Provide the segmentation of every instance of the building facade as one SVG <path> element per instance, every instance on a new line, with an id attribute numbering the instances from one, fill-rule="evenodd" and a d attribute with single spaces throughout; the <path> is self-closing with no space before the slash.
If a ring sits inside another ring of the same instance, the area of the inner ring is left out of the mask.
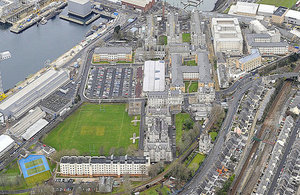
<path id="1" fill-rule="evenodd" d="M 288 10 L 288 8 L 280 6 L 281 7 L 278 7 L 275 11 L 272 16 L 272 21 L 273 23 L 282 24 L 284 22 L 285 16 Z"/>
<path id="2" fill-rule="evenodd" d="M 102 156 L 98 157 L 92 156 L 94 157 L 88 156 L 65 156 L 61 158 L 60 163 L 60 173 L 62 176 L 85 177 L 94 177 L 105 176 L 120 177 L 125 175 L 136 176 L 148 175 L 148 168 L 150 165 L 150 159 L 144 156 L 140 157 L 122 156 L 117 157 L 112 155 L 113 156 L 106 157 Z"/>
<path id="3" fill-rule="evenodd" d="M 122 4 L 132 8 L 140 10 L 144 12 L 145 12 L 152 8 L 152 7 L 155 3 L 155 0 L 121 0 Z"/>
<path id="4" fill-rule="evenodd" d="M 105 62 L 117 62 L 119 61 L 132 62 L 132 48 L 130 47 L 99 47 L 94 49 L 93 60 L 94 63 Z"/>
<path id="5" fill-rule="evenodd" d="M 149 123 L 148 121 L 148 127 L 144 141 L 144 156 L 145 156 L 149 157 L 151 162 L 167 161 L 169 162 L 173 160 L 172 147 L 171 138 L 170 140 L 169 131 L 169 127 L 168 123 L 164 120 L 158 117 L 153 117 Z"/>
<path id="6" fill-rule="evenodd" d="M 261 66 L 262 62 L 262 58 L 260 54 L 258 49 L 252 49 L 251 52 L 251 54 L 236 61 L 236 67 L 244 71 L 250 71 L 260 66 Z"/>
<path id="7" fill-rule="evenodd" d="M 212 34 L 214 40 L 213 41 L 214 48 L 216 53 L 219 52 L 223 52 L 227 54 L 239 55 L 243 53 L 243 39 L 240 27 L 237 18 L 212 18 L 212 24 L 211 28 Z"/>

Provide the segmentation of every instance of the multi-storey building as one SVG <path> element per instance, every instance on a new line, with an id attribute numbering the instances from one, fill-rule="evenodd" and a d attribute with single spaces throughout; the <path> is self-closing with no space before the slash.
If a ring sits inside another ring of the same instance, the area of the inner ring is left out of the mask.
<path id="1" fill-rule="evenodd" d="M 121 0 L 122 4 L 135 9 L 145 12 L 149 10 L 155 3 L 155 0 Z"/>
<path id="2" fill-rule="evenodd" d="M 258 49 L 251 49 L 251 54 L 236 61 L 236 67 L 244 71 L 250 71 L 260 66 L 261 66 L 262 62 L 262 58 L 260 54 Z"/>
<path id="3" fill-rule="evenodd" d="M 278 7 L 275 11 L 272 16 L 272 21 L 273 23 L 282 24 L 284 22 L 285 16 L 288 10 L 288 8 L 280 6 L 281 7 Z"/>
<path id="4" fill-rule="evenodd" d="M 144 141 L 144 155 L 148 157 L 149 157 L 151 162 L 168 161 L 172 161 L 173 159 L 172 148 L 172 144 L 169 133 L 169 127 L 168 123 L 164 120 L 158 117 L 153 117 L 149 123 L 148 121 L 148 127 Z"/>
<path id="5" fill-rule="evenodd" d="M 112 155 L 107 157 L 102 156 L 98 157 L 94 156 L 93 157 L 89 156 L 65 156 L 61 158 L 60 163 L 60 173 L 62 176 L 89 177 L 109 176 L 118 177 L 126 175 L 137 176 L 148 175 L 148 168 L 150 164 L 150 161 L 148 157 L 142 156 L 140 157 L 122 156 L 117 157 Z"/>
<path id="6" fill-rule="evenodd" d="M 216 53 L 219 52 L 223 52 L 227 54 L 230 54 L 239 55 L 243 53 L 243 39 L 240 27 L 237 18 L 212 18 L 212 24 L 211 28 L 212 34 L 214 40 L 213 41 L 214 48 Z"/>
<path id="7" fill-rule="evenodd" d="M 132 62 L 132 48 L 130 47 L 97 47 L 99 48 L 95 48 L 93 56 L 93 62 L 101 62 L 105 61 L 110 62 L 117 62 L 119 61 Z"/>

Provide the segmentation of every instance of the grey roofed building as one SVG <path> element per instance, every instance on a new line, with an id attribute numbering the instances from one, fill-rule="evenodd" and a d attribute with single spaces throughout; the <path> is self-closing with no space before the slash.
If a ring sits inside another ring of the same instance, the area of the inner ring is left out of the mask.
<path id="1" fill-rule="evenodd" d="M 60 96 L 54 93 L 43 100 L 41 102 L 41 106 L 42 110 L 43 110 L 48 113 L 54 115 L 59 115 L 62 110 L 70 106 L 71 106 L 72 103 L 71 100 Z"/>
<path id="2" fill-rule="evenodd" d="M 191 44 L 197 46 L 201 46 L 202 48 L 205 44 L 205 34 L 203 32 L 204 24 L 205 23 L 201 24 L 199 12 L 198 11 L 194 11 L 192 12 L 191 21 Z"/>
<path id="3" fill-rule="evenodd" d="M 198 54 L 197 52 L 198 61 L 199 75 L 199 82 L 207 84 L 210 83 L 212 83 L 211 74 L 211 65 L 209 61 L 207 52 L 199 52 Z"/>
<path id="4" fill-rule="evenodd" d="M 123 47 L 119 46 L 121 47 L 99 47 L 95 48 L 94 53 L 99 54 L 131 54 L 132 50 L 132 47 Z"/>
<path id="5" fill-rule="evenodd" d="M 143 86 L 143 90 L 144 92 L 159 91 L 164 91 L 165 89 L 165 62 L 163 61 L 146 61 L 144 67 L 144 73 Z"/>
<path id="6" fill-rule="evenodd" d="M 172 78 L 171 86 L 174 87 L 184 87 L 183 77 L 181 68 L 182 66 L 182 56 L 179 54 L 172 54 L 171 57 L 171 62 L 172 66 L 171 73 L 171 80 Z"/>
<path id="7" fill-rule="evenodd" d="M 12 134 L 17 137 L 18 137 L 24 134 L 26 130 L 27 129 L 33 124 L 37 122 L 40 119 L 46 116 L 46 113 L 42 111 L 43 110 L 39 107 L 34 108 L 36 109 L 30 111 L 27 115 L 20 120 L 10 128 L 9 128 L 8 132 Z"/>
<path id="8" fill-rule="evenodd" d="M 113 186 L 114 181 L 112 177 L 99 177 L 99 192 L 106 193 L 112 192 Z"/>
<path id="9" fill-rule="evenodd" d="M 290 45 L 286 42 L 255 42 L 250 45 L 254 48 L 263 47 L 287 47 Z"/>
<path id="10" fill-rule="evenodd" d="M 167 122 L 163 119 L 159 117 L 155 117 L 150 121 L 148 123 L 148 129 L 146 132 L 146 134 L 144 142 L 144 156 L 148 156 L 149 157 L 151 162 L 168 161 L 172 161 L 173 159 L 172 145 L 171 140 L 169 136 L 169 126 Z"/>
<path id="11" fill-rule="evenodd" d="M 288 9 L 288 8 L 281 6 L 280 5 L 277 9 L 276 11 L 275 9 L 275 13 L 274 11 L 273 15 L 280 16 L 284 15 Z"/>
<path id="12" fill-rule="evenodd" d="M 114 163 L 112 164 L 119 163 L 124 164 L 126 161 L 126 163 L 139 164 L 143 164 L 148 162 L 147 157 L 143 156 L 116 156 L 112 155 L 110 156 L 99 156 L 101 157 L 95 156 L 65 156 L 61 158 L 60 163 L 79 164 L 109 164 Z"/>
<path id="13" fill-rule="evenodd" d="M 169 53 L 172 54 L 180 54 L 184 56 L 188 56 L 190 52 L 190 45 L 187 43 L 170 43 L 169 46 Z"/>
<path id="14" fill-rule="evenodd" d="M 65 83 L 69 80 L 69 75 L 67 71 L 63 70 L 58 70 L 50 69 L 30 83 L 22 89 L 11 96 L 5 99 L 0 105 L 0 111 L 7 117 L 11 116 L 17 118 L 18 118 L 24 114 L 41 100 L 51 94 L 55 90 Z"/>

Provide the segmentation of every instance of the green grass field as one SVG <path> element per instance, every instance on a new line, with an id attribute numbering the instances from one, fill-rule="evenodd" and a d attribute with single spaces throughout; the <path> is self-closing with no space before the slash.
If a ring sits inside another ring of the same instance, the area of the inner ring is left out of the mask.
<path id="1" fill-rule="evenodd" d="M 29 185 L 31 185 L 41 183 L 47 180 L 51 177 L 51 175 L 50 171 L 47 171 L 40 173 L 36 175 L 34 175 L 30 177 L 25 178 L 26 183 Z"/>
<path id="2" fill-rule="evenodd" d="M 169 192 L 170 194 L 170 190 L 169 188 L 165 186 L 161 187 L 161 185 L 159 184 L 157 185 L 152 187 L 140 193 L 142 195 L 160 195 L 158 194 L 167 195 Z"/>
<path id="3" fill-rule="evenodd" d="M 167 36 L 163 35 L 162 34 L 159 38 L 159 44 L 162 45 L 167 45 Z"/>
<path id="4" fill-rule="evenodd" d="M 195 60 L 191 60 L 187 61 L 184 61 L 184 65 L 191 66 L 197 66 L 197 62 L 196 64 Z"/>
<path id="5" fill-rule="evenodd" d="M 75 148 L 82 154 L 99 155 L 99 150 L 102 145 L 106 154 L 109 153 L 110 148 L 114 147 L 117 148 L 122 147 L 126 148 L 133 143 L 130 139 L 135 132 L 137 137 L 139 134 L 139 121 L 135 127 L 132 121 L 135 117 L 131 117 L 125 112 L 126 104 L 106 104 L 100 105 L 105 109 L 100 112 L 100 106 L 97 104 L 84 104 L 70 116 L 47 135 L 43 140 L 44 143 L 53 147 L 57 150 L 70 149 Z M 138 144 L 136 139 L 136 148 Z"/>
<path id="6" fill-rule="evenodd" d="M 31 175 L 42 171 L 45 170 L 45 166 L 44 165 L 40 165 L 40 166 L 35 167 L 31 169 L 28 169 L 27 172 L 28 175 Z"/>
<path id="7" fill-rule="evenodd" d="M 43 164 L 43 160 L 41 158 L 39 159 L 38 159 L 31 161 L 27 163 L 25 163 L 25 167 L 27 168 L 34 167 L 32 166 Z"/>
<path id="8" fill-rule="evenodd" d="M 192 82 L 189 88 L 188 87 L 190 82 L 184 82 L 185 84 L 185 91 L 186 93 L 190 93 L 197 92 L 198 88 L 198 82 Z"/>
<path id="9" fill-rule="evenodd" d="M 264 4 L 275 5 L 277 7 L 282 6 L 290 8 L 294 6 L 292 5 L 295 5 L 297 1 L 298 0 L 261 0 L 257 2 L 260 4 Z"/>
<path id="10" fill-rule="evenodd" d="M 218 132 L 210 132 L 209 134 L 213 142 L 214 141 L 215 141 L 216 138 L 218 134 Z"/>
<path id="11" fill-rule="evenodd" d="M 189 33 L 182 33 L 182 42 L 186 42 L 190 43 L 191 41 L 191 34 Z"/>
<path id="12" fill-rule="evenodd" d="M 190 115 L 186 113 L 178 113 L 180 114 L 176 114 L 175 117 L 176 134 L 176 144 L 177 144 L 182 141 L 183 127 L 184 121 L 190 118 Z"/>

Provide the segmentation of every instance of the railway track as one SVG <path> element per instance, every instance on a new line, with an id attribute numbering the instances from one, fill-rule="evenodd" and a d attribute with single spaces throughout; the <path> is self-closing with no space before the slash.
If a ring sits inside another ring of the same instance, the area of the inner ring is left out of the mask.
<path id="1" fill-rule="evenodd" d="M 257 137 L 261 138 L 262 137 L 269 138 L 274 136 L 274 131 L 267 131 L 270 129 L 274 128 L 274 124 L 277 124 L 273 121 L 276 117 L 276 113 L 281 106 L 282 106 L 282 102 L 285 98 L 285 96 L 290 88 L 291 88 L 291 81 L 284 81 L 284 84 L 277 95 L 265 120 L 263 125 L 257 135 Z M 247 171 L 249 167 L 248 167 L 250 162 L 254 156 L 260 144 L 259 142 L 255 142 L 252 147 L 239 175 L 238 176 L 235 180 L 234 184 L 230 192 L 230 194 L 237 194 L 237 191 L 240 187 L 241 182 L 244 181 L 246 171 Z M 251 177 L 250 175 L 250 180 L 248 180 L 246 185 L 248 189 L 253 190 L 254 185 L 255 186 L 256 182 L 255 181 L 253 186 L 253 182 L 249 181 L 251 180 L 256 180 L 257 182 L 256 178 L 259 177 L 260 173 L 252 172 Z M 295 68 L 294 72 L 299 72 L 300 68 L 300 64 Z M 261 161 L 261 158 L 257 159 Z"/>

